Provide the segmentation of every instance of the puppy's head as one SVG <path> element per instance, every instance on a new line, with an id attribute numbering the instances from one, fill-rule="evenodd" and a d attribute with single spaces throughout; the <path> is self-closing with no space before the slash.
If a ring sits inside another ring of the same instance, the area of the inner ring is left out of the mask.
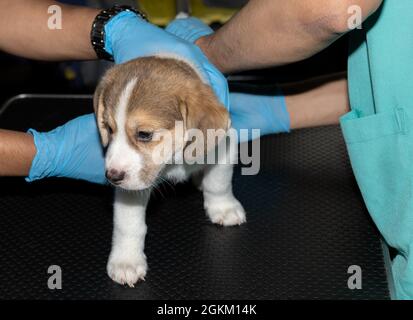
<path id="1" fill-rule="evenodd" d="M 155 184 L 160 173 L 171 160 L 179 154 L 185 155 L 184 149 L 190 144 L 205 144 L 206 139 L 195 138 L 187 142 L 187 134 L 190 129 L 200 129 L 206 138 L 208 128 L 226 132 L 229 127 L 229 118 L 227 110 L 219 102 L 210 87 L 204 84 L 194 69 L 185 62 L 170 58 L 144 57 L 111 68 L 102 79 L 96 90 L 94 98 L 94 106 L 101 138 L 103 145 L 108 147 L 106 155 L 106 176 L 111 183 L 127 190 L 140 190 L 145 189 Z M 209 150 L 204 147 L 205 153 Z"/>

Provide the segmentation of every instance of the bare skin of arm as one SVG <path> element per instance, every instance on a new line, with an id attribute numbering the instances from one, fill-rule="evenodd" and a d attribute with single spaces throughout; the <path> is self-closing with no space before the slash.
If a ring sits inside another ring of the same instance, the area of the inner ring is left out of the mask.
<path id="1" fill-rule="evenodd" d="M 209 36 L 200 38 L 196 43 L 208 57 L 222 72 L 227 73 L 250 69 L 264 68 L 270 66 L 277 66 L 299 61 L 312 56 L 321 51 L 349 31 L 348 20 L 351 15 L 348 11 L 349 6 L 356 5 L 361 8 L 363 21 L 380 7 L 382 0 L 250 0 L 234 17 L 215 33 Z"/>
<path id="2" fill-rule="evenodd" d="M 0 50 L 16 55 L 32 59 L 45 60 L 85 60 L 96 59 L 96 55 L 90 43 L 90 34 L 91 26 L 95 17 L 98 13 L 99 9 L 79 7 L 67 5 L 48 0 L 0 0 Z M 36 153 L 33 137 L 29 134 L 0 129 L 0 176 L 28 176 L 33 158 Z M 58 5 L 62 10 L 62 29 L 52 30 L 48 28 L 48 20 L 51 15 L 48 11 L 50 5 Z"/>
<path id="3" fill-rule="evenodd" d="M 330 75 L 298 83 L 296 83 L 280 86 L 285 96 L 287 109 L 290 116 L 290 121 L 291 129 L 297 129 L 338 124 L 341 116 L 348 112 L 350 108 L 348 94 L 347 78 L 346 73 L 341 73 Z"/>
<path id="4" fill-rule="evenodd" d="M 7 130 L 0 129 L 0 176 L 28 176 L 32 161 L 36 153 L 36 149 L 34 144 L 33 137 L 29 134 Z"/>
<path id="5" fill-rule="evenodd" d="M 45 60 L 88 60 L 97 58 L 93 48 L 90 42 L 90 32 L 93 21 L 100 9 L 72 6 L 48 0 L 0 0 L 0 50 L 16 55 L 32 59 Z M 48 21 L 51 16 L 48 12 L 48 8 L 53 5 L 57 5 L 61 8 L 62 18 L 62 29 L 49 29 L 48 25 Z"/>

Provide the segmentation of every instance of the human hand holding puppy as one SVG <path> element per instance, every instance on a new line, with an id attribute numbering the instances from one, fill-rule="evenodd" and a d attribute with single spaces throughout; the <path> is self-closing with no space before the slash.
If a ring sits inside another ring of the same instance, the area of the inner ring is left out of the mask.
<path id="1" fill-rule="evenodd" d="M 219 70 L 212 64 L 208 60 L 199 47 L 179 36 L 169 33 L 137 16 L 132 12 L 122 12 L 111 19 L 105 26 L 105 50 L 114 57 L 116 64 L 123 63 L 138 57 L 160 55 L 173 56 L 189 63 L 194 66 L 201 75 L 204 81 L 210 85 L 221 103 L 228 108 L 229 106 L 229 94 L 227 82 L 225 78 Z"/>
<path id="2" fill-rule="evenodd" d="M 195 45 L 163 30 L 139 17 L 134 12 L 124 11 L 112 18 L 105 26 L 105 50 L 114 57 L 116 64 L 123 63 L 138 57 L 156 55 L 160 54 L 179 58 L 193 65 L 200 74 L 205 82 L 209 84 L 222 104 L 229 109 L 229 95 L 227 82 L 225 78 L 208 60 L 199 48 Z M 33 129 L 29 131 L 33 136 L 37 151 L 26 180 L 31 181 L 53 176 L 60 177 L 78 178 L 97 183 L 105 183 L 102 152 L 98 144 L 97 135 L 94 131 L 92 117 L 73 119 L 67 125 L 47 133 L 39 133 Z M 85 160 L 94 157 L 96 161 L 89 163 Z M 89 134 L 84 134 L 83 126 L 89 130 Z M 93 153 L 93 157 L 88 153 Z"/>

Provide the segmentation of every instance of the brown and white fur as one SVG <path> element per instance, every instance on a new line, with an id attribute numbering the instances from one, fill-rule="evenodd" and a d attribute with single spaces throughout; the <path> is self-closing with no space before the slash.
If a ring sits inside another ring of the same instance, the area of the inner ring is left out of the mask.
<path id="1" fill-rule="evenodd" d="M 112 247 L 107 266 L 108 275 L 116 282 L 132 286 L 146 276 L 147 266 L 144 245 L 147 228 L 145 221 L 145 212 L 151 189 L 161 180 L 170 180 L 174 182 L 185 181 L 195 173 L 202 173 L 201 187 L 204 197 L 204 205 L 208 217 L 214 223 L 226 226 L 240 225 L 246 221 L 244 209 L 232 192 L 232 160 L 237 156 L 234 148 L 227 148 L 219 164 L 186 164 L 170 164 L 166 162 L 189 146 L 184 139 L 188 129 L 195 128 L 200 129 L 206 134 L 206 129 L 223 129 L 225 134 L 230 126 L 228 111 L 218 101 L 210 87 L 204 83 L 194 68 L 187 63 L 173 58 L 144 57 L 111 68 L 102 79 L 95 92 L 94 105 L 103 146 L 107 147 L 106 160 L 106 172 L 108 180 L 116 186 L 114 208 L 114 225 Z M 162 155 L 163 159 L 155 162 L 151 156 L 155 147 L 166 142 L 162 139 L 154 139 L 161 132 L 175 130 L 175 121 L 182 121 L 184 125 L 184 135 L 176 135 L 172 149 Z"/>

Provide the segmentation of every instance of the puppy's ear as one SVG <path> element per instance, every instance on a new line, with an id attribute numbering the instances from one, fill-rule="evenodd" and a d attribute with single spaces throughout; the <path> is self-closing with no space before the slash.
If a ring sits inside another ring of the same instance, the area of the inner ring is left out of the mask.
<path id="1" fill-rule="evenodd" d="M 180 111 L 184 120 L 184 125 L 186 130 L 199 129 L 203 136 L 203 139 L 199 139 L 199 137 L 195 136 L 193 142 L 197 150 L 204 150 L 205 155 L 220 142 L 225 137 L 228 130 L 231 126 L 228 111 L 218 100 L 210 87 L 200 82 L 196 87 L 196 88 L 187 94 L 185 98 L 180 104 Z"/>
<path id="2" fill-rule="evenodd" d="M 97 124 L 100 134 L 102 144 L 105 148 L 108 144 L 109 140 L 109 133 L 106 125 L 104 119 L 104 114 L 105 110 L 104 99 L 103 99 L 106 86 L 107 86 L 107 82 L 105 78 L 103 78 L 98 85 L 95 91 L 93 100 L 95 115 L 96 113 Z"/>

